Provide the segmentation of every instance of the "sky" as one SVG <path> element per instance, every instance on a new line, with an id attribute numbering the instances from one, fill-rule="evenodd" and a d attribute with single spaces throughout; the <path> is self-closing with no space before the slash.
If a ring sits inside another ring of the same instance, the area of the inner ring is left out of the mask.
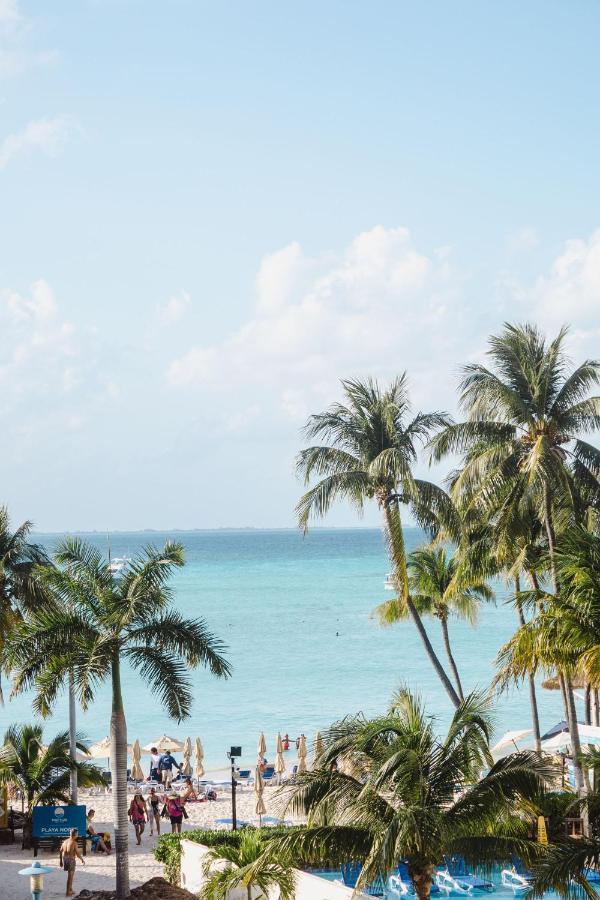
<path id="1" fill-rule="evenodd" d="M 570 323 L 569 350 L 575 360 L 598 354 L 600 298 L 600 121 L 598 117 L 600 6 L 596 1 L 428 0 L 205 2 L 201 0 L 0 0 L 0 501 L 8 504 L 15 523 L 28 517 L 43 531 L 294 526 L 294 505 L 302 489 L 293 471 L 305 419 L 340 397 L 339 379 L 371 375 L 384 381 L 407 370 L 415 409 L 456 411 L 456 387 L 461 365 L 484 358 L 487 337 L 508 322 L 534 321 L 549 334 Z M 327 519 L 330 525 L 358 525 L 354 512 L 340 506 Z M 418 471 L 439 481 L 444 475 L 422 459 Z M 377 510 L 369 510 L 363 524 L 376 523 Z"/>

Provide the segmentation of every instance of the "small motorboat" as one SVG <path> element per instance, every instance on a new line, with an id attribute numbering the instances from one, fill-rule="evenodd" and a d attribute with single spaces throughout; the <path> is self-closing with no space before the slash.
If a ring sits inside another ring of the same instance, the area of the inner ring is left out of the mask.
<path id="1" fill-rule="evenodd" d="M 108 569 L 112 575 L 119 575 L 126 567 L 131 561 L 131 559 L 127 557 L 116 557 L 109 562 Z"/>
<path id="2" fill-rule="evenodd" d="M 396 590 L 396 585 L 394 576 L 392 573 L 388 573 L 385 578 L 384 582 L 384 586 L 385 590 L 394 591 Z"/>

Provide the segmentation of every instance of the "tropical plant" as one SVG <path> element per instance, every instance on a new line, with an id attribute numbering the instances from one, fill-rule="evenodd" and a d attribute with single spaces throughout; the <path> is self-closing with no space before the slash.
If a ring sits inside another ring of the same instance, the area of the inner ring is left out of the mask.
<path id="1" fill-rule="evenodd" d="M 439 621 L 449 665 L 459 699 L 464 701 L 464 693 L 458 669 L 451 646 L 448 622 L 452 616 L 465 620 L 472 625 L 476 624 L 481 603 L 493 601 L 494 593 L 484 580 L 469 577 L 460 571 L 458 557 L 454 554 L 448 554 L 446 548 L 429 546 L 414 551 L 408 556 L 407 565 L 409 580 L 409 594 L 420 615 L 431 615 Z M 408 606 L 400 598 L 382 603 L 375 611 L 382 624 L 390 624 L 409 617 Z"/>
<path id="2" fill-rule="evenodd" d="M 246 890 L 248 900 L 266 900 L 273 889 L 277 889 L 280 900 L 293 900 L 295 893 L 295 879 L 292 867 L 282 858 L 273 859 L 265 851 L 265 844 L 259 831 L 249 830 L 243 833 L 237 846 L 223 844 L 217 848 L 209 849 L 204 858 L 203 871 L 205 879 L 200 896 L 201 900 L 227 900 L 232 890 Z"/>
<path id="3" fill-rule="evenodd" d="M 27 610 L 34 609 L 44 598 L 38 582 L 34 576 L 34 569 L 37 564 L 47 562 L 45 551 L 39 546 L 29 540 L 33 523 L 25 521 L 13 533 L 11 529 L 9 513 L 6 506 L 0 506 L 0 660 L 2 656 L 5 638 Z"/>
<path id="4" fill-rule="evenodd" d="M 90 705 L 100 684 L 108 679 L 112 685 L 111 760 L 114 806 L 117 894 L 118 900 L 129 897 L 127 793 L 127 732 L 121 682 L 121 666 L 123 661 L 138 671 L 142 680 L 158 698 L 172 718 L 179 721 L 189 715 L 192 703 L 189 669 L 203 664 L 217 677 L 228 677 L 231 668 L 223 655 L 224 645 L 212 635 L 202 620 L 185 618 L 171 608 L 169 580 L 175 568 L 183 565 L 183 550 L 180 544 L 167 542 L 161 551 L 149 547 L 133 559 L 118 579 L 114 578 L 107 562 L 97 549 L 81 540 L 72 538 L 64 541 L 56 552 L 57 567 L 46 566 L 38 571 L 38 576 L 57 601 L 53 607 L 34 611 L 13 634 L 7 647 L 9 662 L 13 671 L 13 693 L 32 687 L 36 690 L 34 709 L 45 716 L 50 712 L 65 679 L 65 672 L 72 671 L 78 699 L 84 709 Z"/>
<path id="5" fill-rule="evenodd" d="M 581 519 L 588 504 L 597 502 L 599 496 L 600 450 L 580 438 L 583 433 L 597 430 L 600 425 L 600 397 L 589 397 L 589 391 L 600 381 L 600 363 L 589 359 L 570 371 L 564 348 L 566 329 L 562 329 L 554 340 L 547 342 L 535 327 L 506 325 L 501 335 L 490 337 L 488 354 L 493 368 L 478 364 L 466 366 L 460 388 L 460 404 L 467 414 L 465 422 L 447 424 L 431 442 L 432 458 L 437 461 L 449 453 L 464 453 L 464 462 L 453 488 L 454 499 L 463 498 L 484 515 L 495 515 L 500 523 L 525 501 L 533 503 L 546 530 L 551 571 L 553 578 L 557 531 Z M 566 713 L 578 758 L 580 746 L 573 690 L 564 672 L 560 672 L 566 704 Z M 582 772 L 578 763 L 576 769 L 577 785 L 582 788 Z"/>
<path id="6" fill-rule="evenodd" d="M 418 611 L 409 594 L 406 554 L 400 510 L 401 503 L 408 505 L 418 523 L 433 529 L 442 521 L 451 533 L 458 528 L 452 505 L 444 491 L 432 483 L 415 478 L 412 469 L 417 457 L 417 444 L 427 440 L 433 429 L 443 426 L 447 420 L 441 413 L 420 413 L 409 420 L 410 409 L 405 374 L 382 390 L 375 380 L 342 382 L 345 404 L 336 403 L 323 413 L 311 416 L 305 428 L 306 437 L 323 439 L 328 443 L 309 447 L 298 454 L 297 469 L 308 485 L 315 475 L 320 479 L 303 495 L 297 506 L 299 524 L 306 529 L 311 518 L 324 517 L 336 500 L 347 500 L 361 513 L 367 500 L 375 499 L 383 513 L 387 539 L 399 601 L 408 611 L 417 629 L 428 656 L 452 702 L 457 706 L 460 698 L 433 648 Z"/>
<path id="7" fill-rule="evenodd" d="M 69 793 L 71 772 L 75 773 L 78 783 L 83 787 L 104 784 L 103 776 L 99 769 L 87 762 L 77 762 L 71 759 L 68 732 L 57 734 L 47 746 L 42 743 L 43 734 L 41 725 L 11 725 L 4 735 L 3 745 L 0 749 L 0 785 L 14 785 L 22 795 L 25 815 L 25 824 L 23 830 L 23 849 L 31 847 L 31 823 L 34 806 L 69 802 Z M 77 745 L 80 751 L 85 753 L 88 747 L 78 738 Z"/>
<path id="8" fill-rule="evenodd" d="M 455 712 L 446 736 L 439 738 L 437 727 L 416 698 L 403 689 L 397 694 L 388 713 L 372 720 L 359 715 L 338 721 L 324 734 L 325 746 L 314 770 L 297 776 L 293 785 L 282 789 L 285 806 L 308 817 L 306 829 L 273 842 L 273 853 L 283 851 L 292 858 L 309 856 L 342 863 L 350 860 L 363 862 L 358 889 L 390 873 L 405 859 L 417 898 L 429 898 L 435 869 L 444 855 L 463 854 L 467 860 L 488 863 L 505 860 L 514 852 L 529 860 L 536 849 L 527 838 L 528 816 L 519 813 L 519 806 L 537 796 L 556 769 L 533 752 L 519 752 L 493 763 L 489 753 L 490 713 L 486 702 L 471 694 Z"/>

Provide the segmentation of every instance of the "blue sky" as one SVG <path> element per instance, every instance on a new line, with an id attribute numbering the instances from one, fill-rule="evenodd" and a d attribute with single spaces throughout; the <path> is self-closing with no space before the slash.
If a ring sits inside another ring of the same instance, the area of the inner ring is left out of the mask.
<path id="1" fill-rule="evenodd" d="M 339 377 L 373 374 L 383 378 L 408 369 L 416 407 L 452 409 L 459 364 L 482 356 L 487 336 L 507 320 L 534 320 L 551 333 L 568 320 L 574 357 L 597 354 L 600 299 L 598 60 L 600 8 L 596 2 L 303 2 L 206 3 L 199 0 L 82 0 L 78 3 L 0 0 L 0 403 L 2 498 L 17 518 L 32 517 L 41 529 L 290 526 L 299 489 L 292 470 L 302 421 L 337 397 Z M 330 518 L 331 524 L 355 524 L 353 513 L 340 508 Z"/>

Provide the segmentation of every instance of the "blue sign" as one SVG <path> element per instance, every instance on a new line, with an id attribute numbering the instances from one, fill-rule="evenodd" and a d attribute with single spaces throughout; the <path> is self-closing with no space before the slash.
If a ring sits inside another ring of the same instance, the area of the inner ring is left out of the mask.
<path id="1" fill-rule="evenodd" d="M 84 837 L 86 833 L 86 806 L 72 806 L 36 806 L 33 810 L 32 832 L 34 838 L 42 839 L 59 838 L 67 838 L 72 828 L 78 828 L 79 836 Z"/>

